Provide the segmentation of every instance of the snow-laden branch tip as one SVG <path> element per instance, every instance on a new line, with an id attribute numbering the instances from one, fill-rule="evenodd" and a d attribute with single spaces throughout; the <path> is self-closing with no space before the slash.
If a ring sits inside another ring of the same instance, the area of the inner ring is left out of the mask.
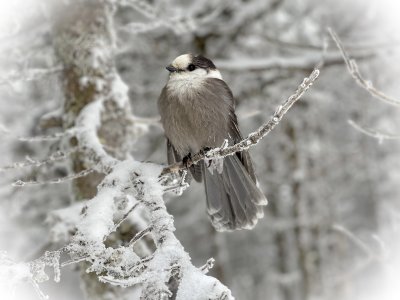
<path id="1" fill-rule="evenodd" d="M 370 95 L 379 100 L 394 106 L 400 106 L 400 100 L 393 97 L 387 95 L 373 86 L 372 82 L 365 79 L 360 72 L 357 64 L 355 60 L 350 58 L 337 34 L 329 27 L 328 30 L 337 47 L 338 47 L 341 53 L 346 65 L 349 72 L 353 78 L 357 83 L 359 85 L 367 91 L 368 91 Z"/>
<path id="2" fill-rule="evenodd" d="M 379 142 L 382 142 L 384 140 L 400 140 L 400 135 L 391 134 L 387 133 L 383 133 L 370 128 L 367 128 L 363 127 L 352 120 L 348 120 L 348 123 L 354 128 L 358 131 L 368 136 L 378 139 Z"/>
<path id="3" fill-rule="evenodd" d="M 235 153 L 246 150 L 252 146 L 256 145 L 263 138 L 273 130 L 279 123 L 283 117 L 294 104 L 297 101 L 302 97 L 305 92 L 309 89 L 319 76 L 320 72 L 318 69 L 314 69 L 312 73 L 307 77 L 303 81 L 298 87 L 295 93 L 293 94 L 280 105 L 267 123 L 263 124 L 259 129 L 251 133 L 243 140 L 231 146 L 226 145 L 222 147 L 212 149 L 206 152 L 200 152 L 193 155 L 191 160 L 185 165 L 182 161 L 168 166 L 164 168 L 161 174 L 162 175 L 170 173 L 174 173 L 184 169 L 205 159 L 209 159 L 220 158 L 235 154 Z"/>

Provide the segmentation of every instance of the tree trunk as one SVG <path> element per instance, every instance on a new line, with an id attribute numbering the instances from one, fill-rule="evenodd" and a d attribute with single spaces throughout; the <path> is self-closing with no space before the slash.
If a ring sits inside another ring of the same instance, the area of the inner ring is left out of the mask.
<path id="1" fill-rule="evenodd" d="M 55 10 L 55 21 L 53 42 L 55 51 L 63 66 L 62 83 L 65 99 L 64 104 L 63 125 L 65 129 L 77 126 L 77 119 L 81 111 L 89 104 L 95 101 L 104 101 L 104 106 L 97 134 L 108 154 L 120 159 L 125 159 L 128 147 L 127 138 L 128 118 L 130 111 L 129 102 L 117 98 L 119 91 L 115 91 L 120 81 L 115 69 L 113 53 L 115 42 L 113 31 L 113 18 L 114 9 L 111 5 L 98 1 L 77 1 L 67 5 L 59 5 Z M 106 299 L 123 299 L 123 289 L 99 282 L 96 275 L 86 273 L 87 264 L 81 264 L 82 288 L 87 299 L 99 300 Z M 88 175 L 74 180 L 72 184 L 74 201 L 80 201 L 94 197 L 97 191 L 97 186 L 105 176 L 98 172 L 93 172 Z M 72 158 L 72 172 L 77 173 L 90 168 L 90 162 L 81 152 L 77 152 Z M 70 147 L 76 146 L 78 141 L 75 137 L 69 140 Z M 119 97 L 127 97 L 122 93 Z"/>

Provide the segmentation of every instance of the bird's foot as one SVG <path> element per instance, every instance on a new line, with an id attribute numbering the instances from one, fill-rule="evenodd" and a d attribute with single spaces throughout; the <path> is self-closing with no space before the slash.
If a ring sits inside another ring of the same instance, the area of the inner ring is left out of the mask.
<path id="1" fill-rule="evenodd" d="M 205 160 L 204 160 L 207 166 L 207 168 L 211 166 L 212 161 L 210 158 L 210 160 L 206 158 L 207 153 L 213 148 L 210 147 L 205 147 L 200 150 L 200 154 L 204 156 L 205 158 Z"/>
<path id="2" fill-rule="evenodd" d="M 182 162 L 185 168 L 187 169 L 192 165 L 193 165 L 192 157 L 191 153 L 188 153 L 184 158 L 183 156 Z"/>
<path id="3" fill-rule="evenodd" d="M 201 149 L 200 152 L 201 155 L 206 156 L 207 152 L 208 152 L 213 148 L 209 147 L 205 147 Z"/>

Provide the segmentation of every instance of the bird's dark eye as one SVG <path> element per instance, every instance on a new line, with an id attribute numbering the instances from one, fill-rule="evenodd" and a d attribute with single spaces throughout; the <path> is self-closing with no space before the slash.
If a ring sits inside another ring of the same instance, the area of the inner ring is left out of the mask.
<path id="1" fill-rule="evenodd" d="M 188 69 L 190 71 L 194 71 L 196 68 L 197 67 L 193 64 L 189 64 Z"/>

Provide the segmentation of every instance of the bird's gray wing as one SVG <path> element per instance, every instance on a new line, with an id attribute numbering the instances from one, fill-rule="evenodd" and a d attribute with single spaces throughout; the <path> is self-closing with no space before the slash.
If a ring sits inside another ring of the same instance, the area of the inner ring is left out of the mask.
<path id="1" fill-rule="evenodd" d="M 168 138 L 167 140 L 167 156 L 168 164 L 172 164 L 178 162 L 182 160 L 180 156 L 175 149 L 169 140 Z"/>
<path id="2" fill-rule="evenodd" d="M 254 169 L 252 161 L 248 151 L 244 150 L 245 151 L 237 152 L 236 154 L 251 178 L 254 182 L 256 182 L 256 178 Z M 232 112 L 231 115 L 229 129 L 229 134 L 233 140 L 232 142 L 234 143 L 238 143 L 239 142 L 243 139 L 238 127 L 237 117 L 236 116 L 234 112 Z"/>
<path id="3" fill-rule="evenodd" d="M 216 90 L 213 93 L 219 95 L 221 101 L 223 101 L 229 104 L 229 121 L 227 137 L 231 145 L 239 142 L 243 139 L 239 129 L 238 124 L 237 117 L 235 113 L 235 101 L 232 93 L 228 85 L 222 80 L 214 78 L 208 79 L 209 84 L 207 87 L 212 90 L 212 89 Z M 242 151 L 236 153 L 236 154 L 253 181 L 256 182 L 256 178 L 251 158 L 248 151 Z"/>

